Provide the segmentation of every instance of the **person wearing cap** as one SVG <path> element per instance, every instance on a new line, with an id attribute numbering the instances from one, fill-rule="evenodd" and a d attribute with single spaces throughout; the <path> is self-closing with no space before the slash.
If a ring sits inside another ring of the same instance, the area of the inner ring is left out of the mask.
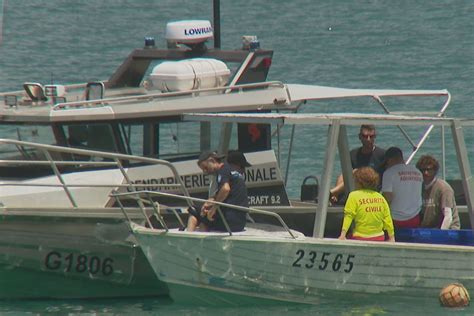
<path id="1" fill-rule="evenodd" d="M 437 175 L 439 168 L 439 163 L 433 156 L 427 155 L 422 155 L 415 166 L 421 171 L 423 178 L 423 186 L 422 197 L 423 205 L 422 210 L 423 218 L 421 222 L 421 227 L 430 228 L 451 229 L 460 230 L 460 221 L 454 195 L 454 191 L 450 185 L 445 181 L 437 177 Z"/>
<path id="2" fill-rule="evenodd" d="M 385 237 L 384 230 L 388 235 L 388 241 L 395 242 L 394 228 L 388 204 L 384 197 L 378 192 L 379 176 L 377 172 L 370 167 L 363 167 L 354 170 L 354 178 L 356 189 L 350 193 L 344 207 L 344 218 L 339 239 L 345 240 L 351 224 L 354 222 L 353 230 L 350 238 L 358 240 L 379 241 L 385 241 Z"/>
<path id="3" fill-rule="evenodd" d="M 194 231 L 196 227 L 202 224 L 204 230 L 208 230 L 227 231 L 224 222 L 217 212 L 217 205 L 211 202 L 216 201 L 246 207 L 248 207 L 248 199 L 247 190 L 243 176 L 237 171 L 232 169 L 228 163 L 223 160 L 225 156 L 221 155 L 214 151 L 205 151 L 199 156 L 197 164 L 202 169 L 205 174 L 214 175 L 216 176 L 217 189 L 216 193 L 203 205 L 199 214 L 192 214 L 189 218 L 187 227 L 188 231 Z M 244 230 L 246 222 L 246 213 L 232 208 L 222 206 L 220 209 L 231 231 L 235 232 Z"/>
<path id="4" fill-rule="evenodd" d="M 385 153 L 384 165 L 386 169 L 383 175 L 382 184 L 382 193 L 389 203 L 395 228 L 414 228 L 419 227 L 421 222 L 420 213 L 422 205 L 422 184 L 423 180 L 421 172 L 414 166 L 405 164 L 402 151 L 397 147 L 390 147 Z"/>
<path id="5" fill-rule="evenodd" d="M 375 125 L 361 125 L 359 133 L 359 139 L 361 142 L 362 146 L 351 150 L 350 153 L 351 164 L 353 169 L 355 169 L 367 166 L 371 167 L 381 175 L 383 171 L 382 165 L 384 158 L 385 150 L 375 145 L 376 133 Z M 330 189 L 330 202 L 334 204 L 338 202 L 345 189 L 343 177 L 341 175 L 337 178 L 336 185 Z"/>
<path id="6" fill-rule="evenodd" d="M 246 159 L 246 158 L 242 152 L 235 150 L 229 150 L 227 156 L 227 161 L 235 170 L 239 171 L 240 174 L 244 175 L 246 167 L 250 167 L 251 165 Z"/>

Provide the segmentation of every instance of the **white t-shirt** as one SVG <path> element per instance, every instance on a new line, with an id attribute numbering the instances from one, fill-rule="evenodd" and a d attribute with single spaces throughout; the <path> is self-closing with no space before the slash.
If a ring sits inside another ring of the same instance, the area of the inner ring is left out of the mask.
<path id="1" fill-rule="evenodd" d="M 382 192 L 391 192 L 393 195 L 390 205 L 391 214 L 394 220 L 404 221 L 415 217 L 420 212 L 422 205 L 422 184 L 423 180 L 421 172 L 413 165 L 397 164 L 386 170 L 383 175 L 382 186 Z"/>

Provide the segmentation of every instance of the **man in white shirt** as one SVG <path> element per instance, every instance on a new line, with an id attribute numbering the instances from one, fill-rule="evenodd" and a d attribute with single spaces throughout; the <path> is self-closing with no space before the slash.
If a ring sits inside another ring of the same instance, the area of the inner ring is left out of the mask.
<path id="1" fill-rule="evenodd" d="M 401 149 L 397 147 L 390 147 L 385 154 L 385 165 L 386 169 L 383 175 L 382 186 L 382 194 L 386 199 L 390 206 L 393 221 L 396 228 L 415 228 L 420 226 L 420 213 L 422 205 L 422 188 L 423 178 L 421 172 L 414 166 L 410 165 L 406 165 L 403 156 Z"/>

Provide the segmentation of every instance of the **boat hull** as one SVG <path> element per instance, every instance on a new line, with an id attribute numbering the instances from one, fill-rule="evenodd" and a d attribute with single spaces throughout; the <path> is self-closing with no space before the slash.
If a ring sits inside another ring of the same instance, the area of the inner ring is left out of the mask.
<path id="1" fill-rule="evenodd" d="M 64 298 L 123 297 L 166 295 L 168 291 L 167 286 L 156 278 L 141 249 L 137 246 L 126 225 L 122 219 L 90 217 L 52 216 L 35 216 L 3 215 L 0 225 L 0 299 Z"/>
<path id="2" fill-rule="evenodd" d="M 167 285 L 158 279 L 132 234 L 127 222 L 120 210 L 115 208 L 105 209 L 84 209 L 76 210 L 68 208 L 41 208 L 31 209 L 9 208 L 2 211 L 0 225 L 0 280 L 0 299 L 69 298 L 155 296 L 168 294 Z M 167 223 L 175 228 L 178 224 L 174 214 L 164 214 Z M 292 212 L 306 214 L 313 209 L 300 208 L 293 210 L 286 210 L 289 216 Z M 181 214 L 183 221 L 186 222 L 187 214 Z M 142 219 L 141 215 L 135 215 L 136 218 Z"/>
<path id="3" fill-rule="evenodd" d="M 345 241 L 326 239 L 300 238 L 296 240 L 240 236 L 224 236 L 183 233 L 161 233 L 143 228 L 135 229 L 137 238 L 156 274 L 162 281 L 173 285 L 170 289 L 170 294 L 174 300 L 183 294 L 173 292 L 173 286 L 199 287 L 207 290 L 236 295 L 313 304 L 317 303 L 324 291 L 344 293 L 384 294 L 413 297 L 437 297 L 441 288 L 453 282 L 461 282 L 469 289 L 474 289 L 474 247 L 455 246 Z"/>

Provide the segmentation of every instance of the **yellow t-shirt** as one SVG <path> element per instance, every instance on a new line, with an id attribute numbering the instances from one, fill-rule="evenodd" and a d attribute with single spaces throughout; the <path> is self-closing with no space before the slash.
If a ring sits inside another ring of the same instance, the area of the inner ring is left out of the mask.
<path id="1" fill-rule="evenodd" d="M 366 189 L 352 191 L 349 195 L 344 208 L 344 217 L 342 229 L 348 231 L 353 220 L 355 224 L 353 232 L 353 236 L 366 237 L 374 237 L 383 235 L 383 231 L 386 230 L 390 236 L 394 236 L 394 229 L 389 207 L 387 202 L 381 194 L 375 191 Z"/>

